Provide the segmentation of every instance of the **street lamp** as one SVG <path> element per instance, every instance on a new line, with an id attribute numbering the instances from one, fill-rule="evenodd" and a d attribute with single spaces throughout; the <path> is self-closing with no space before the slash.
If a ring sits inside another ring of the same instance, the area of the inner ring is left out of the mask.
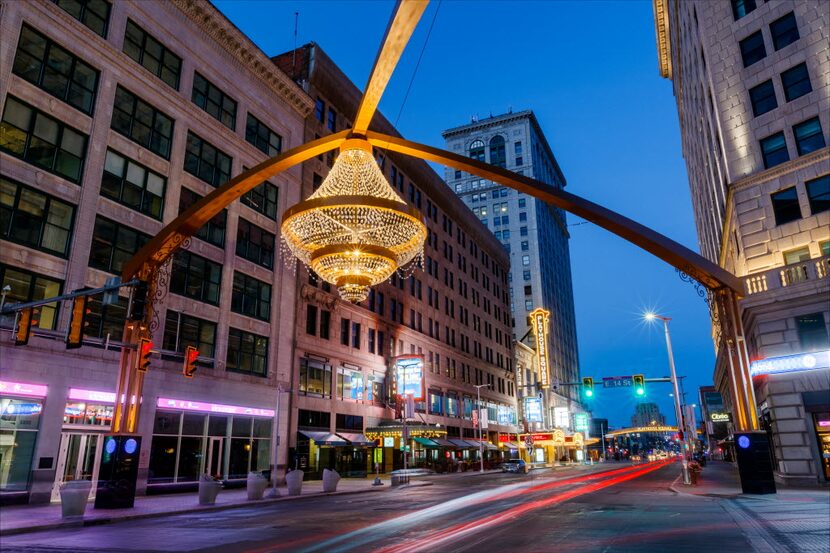
<path id="1" fill-rule="evenodd" d="M 273 443 L 273 453 L 272 488 L 267 497 L 273 498 L 281 496 L 277 487 L 278 483 L 278 455 L 280 436 L 279 429 L 281 398 L 283 392 L 289 392 L 292 390 L 283 390 L 282 383 L 278 383 L 277 390 L 277 396 L 275 418 L 275 427 Z"/>
<path id="2" fill-rule="evenodd" d="M 674 392 L 674 401 L 678 431 L 682 432 L 682 424 L 683 418 L 680 403 L 680 397 L 671 341 L 668 322 L 672 319 L 650 312 L 644 316 L 647 321 L 653 321 L 659 318 L 663 323 L 670 368 L 670 374 Z M 684 482 L 688 486 L 691 482 L 688 469 L 688 460 L 687 455 L 688 449 L 686 445 L 688 438 L 684 433 L 684 439 L 681 445 L 682 451 L 682 474 Z"/>
<path id="3" fill-rule="evenodd" d="M 481 417 L 481 407 L 480 388 L 485 387 L 490 387 L 489 383 L 485 384 L 473 386 L 477 389 L 477 399 L 478 419 L 479 439 L 480 461 L 480 473 L 483 473 L 484 469 L 483 456 L 483 445 Z"/>

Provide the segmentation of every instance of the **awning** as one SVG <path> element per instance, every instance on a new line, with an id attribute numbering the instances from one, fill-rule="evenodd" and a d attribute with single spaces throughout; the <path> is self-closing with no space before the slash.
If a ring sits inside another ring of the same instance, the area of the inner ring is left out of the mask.
<path id="1" fill-rule="evenodd" d="M 352 433 L 340 432 L 336 435 L 347 440 L 351 445 L 358 446 L 375 446 L 376 442 L 367 438 L 364 434 L 360 433 Z"/>
<path id="2" fill-rule="evenodd" d="M 520 443 L 512 442 L 502 442 L 506 448 L 513 450 L 517 450 L 525 446 L 518 444 Z"/>
<path id="3" fill-rule="evenodd" d="M 414 437 L 414 441 L 426 447 L 435 448 L 439 447 L 438 444 L 431 440 L 426 438 L 418 437 Z"/>
<path id="4" fill-rule="evenodd" d="M 345 446 L 349 445 L 347 441 L 339 436 L 326 432 L 316 431 L 297 430 L 302 434 L 311 439 L 318 445 L 333 446 Z"/>
<path id="5" fill-rule="evenodd" d="M 458 446 L 455 444 L 451 441 L 447 439 L 439 438 L 432 438 L 432 442 L 433 441 L 437 444 L 442 447 L 456 448 Z"/>
<path id="6" fill-rule="evenodd" d="M 469 440 L 468 443 L 471 443 L 477 450 L 479 447 L 479 443 L 483 443 L 483 449 L 488 450 L 499 450 L 499 447 L 494 445 L 491 443 L 487 441 L 481 441 L 481 442 L 474 440 Z"/>
<path id="7" fill-rule="evenodd" d="M 462 449 L 473 449 L 478 447 L 477 445 L 460 439 L 450 439 L 449 441 L 456 445 L 458 447 Z"/>

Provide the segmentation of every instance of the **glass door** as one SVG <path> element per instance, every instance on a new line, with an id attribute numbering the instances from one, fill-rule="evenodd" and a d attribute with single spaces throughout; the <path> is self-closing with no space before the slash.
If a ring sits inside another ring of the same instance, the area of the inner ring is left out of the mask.
<path id="1" fill-rule="evenodd" d="M 217 437 L 212 437 L 208 438 L 205 473 L 215 477 L 217 476 L 222 477 L 224 476 L 223 465 L 223 438 Z"/>
<path id="2" fill-rule="evenodd" d="M 74 433 L 64 432 L 62 435 L 55 481 L 52 492 L 51 501 L 57 501 L 61 498 L 59 493 L 61 484 L 74 480 L 89 480 L 94 483 L 89 497 L 94 497 L 98 474 L 100 461 L 98 453 L 102 434 Z"/>

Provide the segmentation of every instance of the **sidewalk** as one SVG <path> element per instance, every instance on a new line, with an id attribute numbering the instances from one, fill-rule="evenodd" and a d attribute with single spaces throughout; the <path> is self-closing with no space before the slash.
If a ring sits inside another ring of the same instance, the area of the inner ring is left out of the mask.
<path id="1" fill-rule="evenodd" d="M 679 476 L 669 488 L 675 493 L 721 499 L 723 508 L 735 520 L 757 553 L 827 553 L 830 549 L 830 489 L 778 488 L 777 494 L 757 495 L 744 495 L 741 491 L 737 467 L 733 464 L 721 462 L 709 462 L 702 472 L 697 486 L 685 486 Z"/>
<path id="2" fill-rule="evenodd" d="M 280 497 L 267 499 L 270 489 L 266 490 L 266 499 L 252 501 L 247 499 L 247 492 L 245 488 L 222 490 L 219 494 L 215 505 L 202 506 L 198 504 L 198 494 L 194 492 L 144 496 L 136 496 L 134 509 L 94 509 L 92 501 L 88 504 L 84 517 L 62 518 L 60 502 L 46 505 L 22 505 L 0 507 L 0 535 L 10 535 L 57 528 L 88 526 L 126 520 L 156 517 L 164 515 L 211 511 L 271 504 L 282 501 L 290 501 L 313 497 L 370 492 L 391 489 L 388 476 L 382 486 L 372 486 L 373 478 L 341 479 L 337 487 L 338 491 L 333 493 L 323 493 L 322 488 L 322 481 L 303 481 L 302 496 L 288 496 L 286 487 L 279 487 Z"/>

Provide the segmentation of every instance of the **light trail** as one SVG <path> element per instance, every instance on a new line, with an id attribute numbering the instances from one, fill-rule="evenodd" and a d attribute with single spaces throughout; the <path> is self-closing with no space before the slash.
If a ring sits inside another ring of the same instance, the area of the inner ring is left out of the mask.
<path id="1" fill-rule="evenodd" d="M 597 491 L 641 476 L 654 471 L 675 461 L 672 459 L 645 466 L 637 467 L 625 473 L 558 494 L 548 498 L 531 501 L 516 506 L 503 512 L 487 516 L 471 521 L 455 525 L 419 539 L 389 546 L 375 551 L 374 553 L 414 553 L 420 551 L 439 551 L 438 546 L 445 543 L 467 535 L 514 519 L 528 512 L 555 504 L 567 501 L 576 497 Z M 621 471 L 610 471 L 616 473 Z"/>

